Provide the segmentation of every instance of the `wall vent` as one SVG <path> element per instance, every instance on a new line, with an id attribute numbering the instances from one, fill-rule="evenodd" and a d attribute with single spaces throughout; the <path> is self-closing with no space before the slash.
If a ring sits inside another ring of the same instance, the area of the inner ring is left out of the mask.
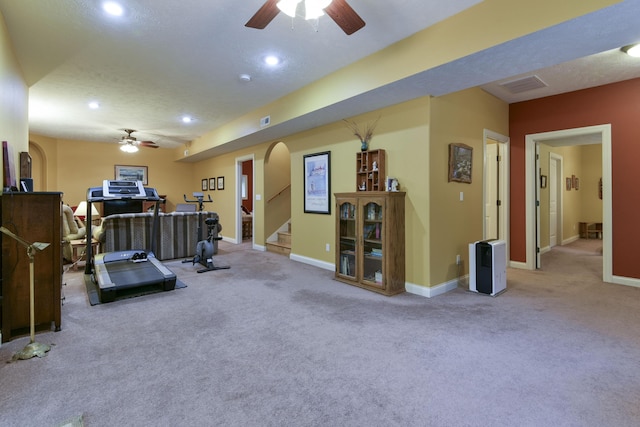
<path id="1" fill-rule="evenodd" d="M 260 119 L 260 127 L 264 127 L 270 124 L 270 116 L 266 116 Z"/>
<path id="2" fill-rule="evenodd" d="M 513 94 L 517 94 L 536 89 L 544 88 L 549 86 L 541 80 L 537 75 L 533 75 L 527 77 L 503 83 L 498 85 L 502 87 L 508 91 Z"/>

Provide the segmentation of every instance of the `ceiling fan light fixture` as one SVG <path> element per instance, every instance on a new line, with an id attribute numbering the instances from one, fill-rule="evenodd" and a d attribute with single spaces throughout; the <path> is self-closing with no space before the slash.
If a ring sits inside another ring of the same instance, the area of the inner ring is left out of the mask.
<path id="1" fill-rule="evenodd" d="M 622 47 L 621 50 L 630 56 L 635 57 L 640 57 L 640 43 L 635 43 L 637 44 L 634 44 Z"/>
<path id="2" fill-rule="evenodd" d="M 305 20 L 316 19 L 324 15 L 323 9 L 329 6 L 332 0 L 305 0 Z"/>
<path id="3" fill-rule="evenodd" d="M 280 0 L 277 4 L 278 9 L 279 9 L 284 13 L 289 16 L 293 18 L 296 16 L 296 12 L 298 5 L 302 0 Z"/>
<path id="4" fill-rule="evenodd" d="M 138 151 L 139 150 L 138 147 L 131 143 L 126 143 L 120 147 L 121 151 L 128 153 L 134 153 Z"/>

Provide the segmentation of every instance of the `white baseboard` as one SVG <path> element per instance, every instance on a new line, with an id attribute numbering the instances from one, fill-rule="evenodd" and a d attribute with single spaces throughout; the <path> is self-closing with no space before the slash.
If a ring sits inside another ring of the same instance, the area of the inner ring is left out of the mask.
<path id="1" fill-rule="evenodd" d="M 422 296 L 429 298 L 437 296 L 456 289 L 461 281 L 468 281 L 468 275 L 462 276 L 464 277 L 454 279 L 438 285 L 431 287 L 427 287 L 406 282 L 405 287 L 406 292 L 417 295 Z"/>
<path id="2" fill-rule="evenodd" d="M 266 246 L 262 245 L 259 245 L 254 243 L 252 247 L 254 250 L 263 251 L 261 252 L 266 252 Z"/>
<path id="3" fill-rule="evenodd" d="M 526 263 L 527 262 L 509 261 L 509 266 L 510 268 L 525 269 L 529 269 Z"/>
<path id="4" fill-rule="evenodd" d="M 630 278 L 622 276 L 612 276 L 612 283 L 617 284 L 636 287 L 640 287 L 640 279 Z"/>
<path id="5" fill-rule="evenodd" d="M 570 237 L 562 241 L 562 245 L 566 245 L 576 241 L 579 240 L 580 236 L 579 235 L 575 235 L 575 236 Z"/>
<path id="6" fill-rule="evenodd" d="M 291 253 L 289 256 L 291 260 L 303 263 L 317 267 L 323 269 L 331 271 L 335 271 L 335 264 L 326 262 L 311 258 Z"/>
<path id="7" fill-rule="evenodd" d="M 550 245 L 545 247 L 541 248 L 541 254 L 543 254 L 550 251 L 551 249 Z"/>

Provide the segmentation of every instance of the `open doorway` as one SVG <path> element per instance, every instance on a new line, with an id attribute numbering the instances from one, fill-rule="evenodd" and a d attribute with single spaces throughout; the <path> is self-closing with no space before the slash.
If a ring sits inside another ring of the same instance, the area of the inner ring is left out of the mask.
<path id="1" fill-rule="evenodd" d="M 539 151 L 542 144 L 553 146 L 584 144 L 601 144 L 602 163 L 602 226 L 603 248 L 603 281 L 612 282 L 612 278 L 611 195 L 611 124 L 526 135 L 525 144 L 526 228 L 526 268 L 531 269 L 541 268 L 541 227 L 540 202 L 541 180 Z M 559 188 L 568 191 L 569 185 L 574 185 L 573 177 L 564 177 L 569 173 L 565 170 L 555 174 L 561 182 L 554 184 Z"/>
<path id="2" fill-rule="evenodd" d="M 251 155 L 236 158 L 236 240 L 238 244 L 244 241 L 253 241 L 253 225 L 254 221 L 253 214 L 254 168 L 254 157 L 252 153 Z"/>

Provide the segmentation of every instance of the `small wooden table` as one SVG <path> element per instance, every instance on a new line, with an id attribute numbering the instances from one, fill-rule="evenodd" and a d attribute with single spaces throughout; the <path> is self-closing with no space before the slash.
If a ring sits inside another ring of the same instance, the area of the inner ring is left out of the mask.
<path id="1" fill-rule="evenodd" d="M 87 242 L 83 239 L 78 239 L 76 240 L 71 240 L 70 242 L 72 249 L 72 260 L 75 270 L 79 270 L 79 263 L 85 255 Z M 94 239 L 91 240 L 92 254 L 95 255 L 98 251 L 98 241 Z"/>
<path id="2" fill-rule="evenodd" d="M 593 236 L 598 239 L 602 239 L 603 230 L 602 223 L 580 222 L 579 225 L 579 233 L 581 238 L 589 239 Z"/>

